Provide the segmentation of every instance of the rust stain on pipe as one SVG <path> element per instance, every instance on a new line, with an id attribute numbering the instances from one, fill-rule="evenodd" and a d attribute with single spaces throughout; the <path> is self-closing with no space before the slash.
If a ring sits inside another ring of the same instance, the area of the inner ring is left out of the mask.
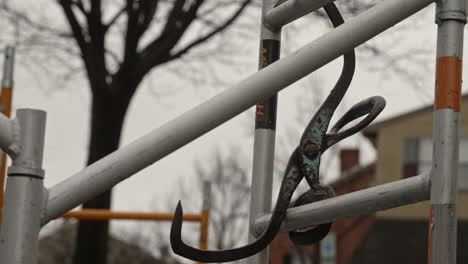
<path id="1" fill-rule="evenodd" d="M 434 107 L 437 111 L 437 109 L 447 109 L 447 108 L 455 110 L 456 112 L 460 112 L 461 106 L 461 97 L 462 75 L 462 60 L 455 56 L 448 56 L 446 57 L 441 57 L 437 59 L 436 74 L 436 81 L 435 102 Z"/>

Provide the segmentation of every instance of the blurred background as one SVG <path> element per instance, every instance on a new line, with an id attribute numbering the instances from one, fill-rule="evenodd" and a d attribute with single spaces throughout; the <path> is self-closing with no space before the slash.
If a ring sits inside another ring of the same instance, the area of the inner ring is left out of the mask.
<path id="1" fill-rule="evenodd" d="M 261 4 L 259 0 L 48 0 L 24 1 L 0 0 L 0 53 L 7 44 L 16 47 L 15 82 L 13 97 L 13 114 L 17 108 L 38 108 L 48 112 L 44 167 L 46 171 L 45 186 L 50 187 L 104 156 L 167 122 L 257 71 Z M 323 182 L 330 183 L 341 194 L 415 175 L 427 170 L 431 157 L 432 104 L 434 86 L 436 29 L 433 4 L 427 8 L 357 48 L 357 66 L 354 80 L 332 121 L 336 120 L 355 103 L 370 96 L 380 95 L 387 99 L 387 107 L 378 119 L 362 133 L 348 139 L 329 150 L 324 156 L 320 171 Z M 208 249 L 232 248 L 247 243 L 249 201 L 254 125 L 254 110 L 250 109 L 137 174 L 84 206 L 88 208 L 110 208 L 121 211 L 173 213 L 178 200 L 182 201 L 186 213 L 201 213 L 204 181 L 212 182 Z M 395 263 L 420 263 L 426 259 L 428 204 L 421 203 L 335 223 L 331 234 L 321 244 L 308 247 L 294 247 L 285 235 L 279 235 L 271 247 L 271 263 Z M 114 220 L 108 223 L 59 219 L 46 226 L 41 233 L 41 263 L 188 263 L 171 253 L 168 237 L 170 222 Z M 298 143 L 304 128 L 336 82 L 341 70 L 341 59 L 337 59 L 279 93 L 273 200 L 277 195 L 277 190 L 289 156 Z M 323 11 L 319 10 L 283 28 L 282 58 L 331 30 L 331 25 Z M 380 2 L 376 0 L 355 0 L 336 2 L 347 21 Z M 462 138 L 460 173 L 460 205 L 464 204 L 468 183 L 468 154 Z M 200 223 L 185 223 L 186 241 L 198 245 Z M 460 209 L 459 236 L 467 232 L 468 211 Z M 462 136 L 468 137 L 467 123 L 462 121 Z M 459 264 L 468 257 L 460 249 Z M 464 240 L 459 242 L 459 249 L 468 243 Z"/>

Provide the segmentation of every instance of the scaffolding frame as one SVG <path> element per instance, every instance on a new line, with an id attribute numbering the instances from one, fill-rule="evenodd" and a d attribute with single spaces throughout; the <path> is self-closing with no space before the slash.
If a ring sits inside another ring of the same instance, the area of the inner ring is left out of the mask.
<path id="1" fill-rule="evenodd" d="M 171 213 L 139 212 L 135 211 L 129 212 L 101 209 L 84 209 L 80 210 L 73 210 L 66 213 L 61 217 L 65 219 L 75 219 L 93 221 L 126 220 L 151 221 L 172 221 L 175 215 Z M 0 110 L 6 117 L 10 117 L 12 105 L 14 80 L 13 76 L 15 60 L 15 49 L 12 45 L 5 48 L 5 55 L 3 71 L 3 76 L 0 88 Z M 208 249 L 208 243 L 210 211 L 211 183 L 205 180 L 203 183 L 202 193 L 203 199 L 201 211 L 199 214 L 184 214 L 183 221 L 200 223 L 199 243 L 198 245 L 200 249 Z M 7 170 L 6 169 L 8 155 L 3 151 L 0 163 L 0 227 L 2 216 L 3 206 L 4 188 Z"/>
<path id="2" fill-rule="evenodd" d="M 12 157 L 13 163 L 9 168 L 2 228 L 0 235 L 0 263 L 34 264 L 37 259 L 37 237 L 41 226 L 108 189 L 140 170 L 148 166 L 254 105 L 274 96 L 277 92 L 340 56 L 347 51 L 361 44 L 429 5 L 433 0 L 386 0 L 301 48 L 293 54 L 270 64 L 237 84 L 164 125 L 98 161 L 49 189 L 43 187 L 42 153 L 45 128 L 45 113 L 39 110 L 19 109 L 15 119 L 11 120 L 0 114 L 0 147 Z M 355 215 L 367 214 L 424 200 L 431 199 L 430 236 L 428 261 L 432 264 L 456 264 L 456 198 L 457 194 L 458 124 L 460 110 L 463 42 L 463 33 L 466 17 L 464 0 L 438 0 L 437 4 L 436 19 L 438 26 L 436 86 L 435 91 L 433 137 L 433 166 L 430 173 L 352 193 L 288 210 L 283 230 L 295 230 L 307 225 L 323 223 Z M 271 0 L 264 0 L 262 15 L 263 26 L 261 39 L 279 40 L 280 27 L 331 1 L 288 0 L 275 8 Z M 271 201 L 271 187 L 258 186 L 263 182 L 272 182 L 268 167 L 258 174 L 254 166 L 254 174 L 251 213 L 251 235 L 258 234 L 270 216 L 266 212 Z M 259 129 L 256 133 L 254 161 L 255 165 L 265 159 L 265 164 L 273 164 L 264 156 L 271 156 L 274 149 L 266 145 L 274 135 L 274 131 Z M 267 253 L 262 256 L 250 258 L 251 263 L 267 263 Z M 367 206 L 358 202 L 367 202 Z"/>

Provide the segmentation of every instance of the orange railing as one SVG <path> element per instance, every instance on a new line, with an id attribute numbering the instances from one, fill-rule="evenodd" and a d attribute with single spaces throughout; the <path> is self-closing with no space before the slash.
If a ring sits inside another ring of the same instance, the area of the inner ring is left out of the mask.
<path id="1" fill-rule="evenodd" d="M 132 220 L 155 221 L 172 221 L 173 217 L 173 214 L 163 213 L 153 213 L 131 212 L 123 212 L 101 209 L 87 209 L 83 210 L 71 211 L 63 215 L 63 218 L 73 218 L 83 220 L 93 220 L 97 221 L 118 220 Z M 183 214 L 183 221 L 200 222 L 200 227 L 199 248 L 205 250 L 207 249 L 208 239 L 209 213 L 209 209 L 203 209 L 201 214 Z"/>

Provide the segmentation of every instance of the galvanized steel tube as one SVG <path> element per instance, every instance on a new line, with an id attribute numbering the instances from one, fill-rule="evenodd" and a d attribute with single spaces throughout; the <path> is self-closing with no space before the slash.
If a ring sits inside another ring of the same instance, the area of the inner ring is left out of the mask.
<path id="1" fill-rule="evenodd" d="M 45 131 L 45 123 L 46 117 L 45 112 L 36 110 L 24 109 L 20 109 L 16 115 L 22 128 L 21 132 L 20 141 L 22 147 L 18 157 L 14 158 L 12 166 L 9 168 L 8 175 L 5 203 L 5 210 L 3 215 L 0 236 L 0 263 L 23 264 L 36 264 L 38 260 L 38 240 L 41 215 L 44 210 L 44 205 L 46 193 L 43 187 L 43 180 L 44 174 L 42 170 L 42 162 Z"/>
<path id="2" fill-rule="evenodd" d="M 249 228 L 248 239 L 250 243 L 256 239 L 252 234 L 252 225 L 256 218 L 271 211 L 273 173 L 276 129 L 276 117 L 278 96 L 275 94 L 267 99 L 257 103 L 255 117 L 255 130 L 253 156 L 253 162 L 251 186 L 250 201 Z M 271 30 L 265 26 L 264 20 L 267 12 L 272 9 L 277 0 L 262 0 L 262 22 L 260 34 L 259 65 L 259 70 L 267 67 L 279 59 L 280 55 L 281 37 L 281 29 L 275 30 Z M 269 261 L 269 252 L 268 247 L 261 252 L 247 259 L 247 263 L 258 264 L 267 264 Z"/>
<path id="3" fill-rule="evenodd" d="M 461 108 L 462 70 L 464 28 L 466 21 L 465 0 L 444 0 L 437 1 L 436 20 L 438 27 L 436 75 L 436 83 L 434 109 L 433 136 L 433 157 L 431 199 L 428 254 L 428 262 L 432 264 L 455 264 L 457 253 L 457 223 L 456 202 L 458 189 L 457 187 L 459 152 L 459 116 Z"/>
<path id="4" fill-rule="evenodd" d="M 169 154 L 264 99 L 272 96 L 277 92 L 364 42 L 432 3 L 432 0 L 393 0 L 382 2 L 355 18 L 302 48 L 291 55 L 272 64 L 223 92 L 166 124 L 100 160 L 51 188 L 48 204 L 47 211 L 42 220 L 43 224 L 61 215 L 84 202 L 96 196 L 139 171 Z"/>
<path id="5" fill-rule="evenodd" d="M 5 57 L 3 69 L 3 75 L 1 85 L 2 89 L 4 87 L 13 87 L 14 80 L 13 76 L 14 68 L 15 48 L 11 46 L 7 46 L 5 50 Z"/>
<path id="6" fill-rule="evenodd" d="M 428 200 L 430 196 L 430 190 L 429 175 L 424 174 L 413 177 L 385 184 L 323 200 L 294 208 L 288 209 L 286 217 L 281 229 L 284 232 L 309 227 L 328 222 L 332 222 L 356 216 L 371 214 L 378 211 L 384 210 L 422 201 Z M 268 223 L 271 215 L 267 215 L 258 219 L 255 223 L 255 234 L 260 235 Z"/>

